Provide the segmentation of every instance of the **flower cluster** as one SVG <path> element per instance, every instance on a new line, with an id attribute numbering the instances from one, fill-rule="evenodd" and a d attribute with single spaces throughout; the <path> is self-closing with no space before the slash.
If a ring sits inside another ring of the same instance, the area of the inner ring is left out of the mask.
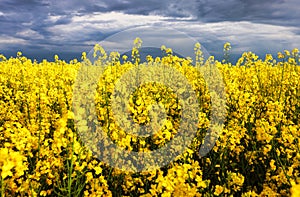
<path id="1" fill-rule="evenodd" d="M 7 58 L 0 54 L 0 176 L 0 196 L 162 196 L 298 196 L 300 186 L 300 132 L 300 81 L 299 50 L 279 52 L 277 59 L 268 54 L 264 59 L 260 59 L 253 53 L 246 51 L 234 66 L 229 61 L 230 44 L 226 42 L 224 49 L 226 60 L 222 62 L 215 61 L 213 57 L 204 62 L 200 44 L 195 45 L 196 62 L 172 55 L 172 50 L 162 46 L 165 56 L 161 58 L 147 57 L 147 63 L 140 62 L 139 49 L 143 42 L 138 38 L 134 44 L 131 62 L 124 56 L 121 64 L 120 54 L 114 52 L 108 55 L 100 45 L 95 46 L 94 58 L 99 57 L 94 66 L 87 59 L 86 53 L 81 54 L 83 62 L 79 62 L 75 59 L 68 63 L 55 56 L 55 62 L 43 61 L 39 63 L 26 58 L 19 51 L 16 58 Z M 97 147 L 97 142 L 105 135 L 95 134 L 96 138 L 90 139 L 96 147 L 87 146 L 84 141 L 74 117 L 73 93 L 79 70 L 85 66 L 90 78 L 97 71 L 101 70 L 102 75 L 98 78 L 94 100 L 97 120 L 85 114 L 85 106 L 81 106 L 82 114 L 82 124 L 86 124 L 88 129 L 94 126 L 93 122 L 97 121 L 104 133 L 119 147 L 127 151 L 148 152 L 162 148 L 176 137 L 178 133 L 196 129 L 195 137 L 185 151 L 169 164 L 149 171 L 131 172 L 112 167 L 97 158 L 97 154 L 113 157 L 113 152 L 101 153 L 101 148 Z M 216 79 L 216 73 L 210 69 L 215 65 L 220 72 L 225 85 L 224 92 L 226 100 L 226 116 L 219 136 L 214 147 L 207 155 L 200 157 L 198 152 L 210 125 L 211 115 L 222 116 L 223 112 L 217 107 L 222 104 L 212 105 L 212 97 L 217 94 L 208 90 L 212 87 L 217 91 L 221 90 L 218 84 L 208 84 L 206 79 Z M 193 106 L 193 98 L 180 79 L 174 77 L 170 70 L 181 74 L 188 82 L 197 99 L 197 106 Z M 197 118 L 197 124 L 186 124 L 181 121 L 186 105 L 193 109 L 188 113 Z M 171 88 L 157 81 L 139 84 L 148 77 L 170 80 Z M 139 126 L 144 128 L 143 135 L 139 135 Z M 147 73 L 141 70 L 148 66 Z M 166 71 L 157 73 L 157 68 Z M 175 91 L 172 87 L 178 87 Z"/>

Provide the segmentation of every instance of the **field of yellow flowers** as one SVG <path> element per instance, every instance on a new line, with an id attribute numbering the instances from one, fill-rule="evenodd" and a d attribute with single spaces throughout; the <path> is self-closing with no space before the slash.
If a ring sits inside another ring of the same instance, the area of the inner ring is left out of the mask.
<path id="1" fill-rule="evenodd" d="M 199 122 L 196 136 L 187 150 L 168 165 L 150 171 L 136 172 L 123 171 L 108 165 L 94 156 L 101 153 L 89 149 L 82 140 L 74 122 L 73 103 L 73 90 L 78 72 L 87 58 L 86 53 L 82 54 L 82 63 L 75 59 L 67 63 L 56 56 L 53 62 L 43 61 L 39 63 L 26 58 L 19 51 L 16 57 L 7 58 L 1 55 L 0 64 L 0 196 L 145 196 L 284 196 L 300 196 L 300 69 L 298 49 L 279 53 L 275 60 L 270 54 L 261 59 L 251 52 L 245 52 L 234 66 L 227 61 L 219 62 L 211 58 L 205 62 L 198 56 L 196 64 L 209 69 L 212 63 L 220 70 L 225 85 L 226 103 L 226 118 L 219 137 L 213 149 L 205 157 L 199 157 L 199 148 L 209 125 L 211 108 L 210 95 L 204 79 L 190 60 L 173 56 L 171 50 L 164 48 L 166 56 L 161 58 L 147 57 L 148 64 L 163 63 L 177 70 L 187 78 L 197 96 L 199 103 Z M 117 80 L 130 69 L 139 65 L 138 47 L 133 49 L 133 61 L 128 61 L 117 53 L 107 54 L 98 46 L 94 49 L 99 51 L 107 64 L 98 66 L 103 70 L 103 74 L 99 80 L 95 99 L 98 122 L 114 143 L 126 150 L 147 152 L 161 148 L 175 136 L 179 127 L 181 110 L 178 100 L 172 90 L 158 83 L 151 83 L 141 86 L 129 99 L 130 115 L 137 124 L 147 124 L 150 120 L 147 106 L 157 101 L 165 108 L 167 119 L 155 134 L 147 137 L 138 137 L 127 133 L 115 123 L 110 98 Z M 228 50 L 228 43 L 223 49 Z"/>

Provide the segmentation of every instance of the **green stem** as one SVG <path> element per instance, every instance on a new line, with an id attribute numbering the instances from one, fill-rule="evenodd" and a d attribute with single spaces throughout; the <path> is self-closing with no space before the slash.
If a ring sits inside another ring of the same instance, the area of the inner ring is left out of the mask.
<path id="1" fill-rule="evenodd" d="M 1 185 L 1 196 L 0 194 L 1 197 L 5 197 L 4 190 L 5 190 L 4 187 L 4 180 L 2 176 L 1 177 L 1 183 L 0 181 Z"/>

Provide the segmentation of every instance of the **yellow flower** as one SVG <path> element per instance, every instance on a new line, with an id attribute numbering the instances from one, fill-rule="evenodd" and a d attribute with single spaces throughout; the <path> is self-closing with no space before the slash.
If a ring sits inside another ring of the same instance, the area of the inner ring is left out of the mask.
<path id="1" fill-rule="evenodd" d="M 264 148 L 263 146 L 263 151 L 264 155 L 267 155 L 269 151 L 270 152 L 272 148 L 272 145 L 267 144 Z"/>
<path id="2" fill-rule="evenodd" d="M 102 173 L 102 168 L 98 166 L 93 169 L 97 172 L 95 172 L 97 176 L 98 175 L 101 173 Z"/>
<path id="3" fill-rule="evenodd" d="M 225 49 L 223 50 L 230 50 L 231 48 L 231 44 L 228 42 L 225 43 L 223 48 Z"/>
<path id="4" fill-rule="evenodd" d="M 278 52 L 277 56 L 279 59 L 283 59 L 285 57 L 284 54 L 283 54 L 280 52 Z"/>
<path id="5" fill-rule="evenodd" d="M 216 185 L 215 188 L 214 195 L 219 196 L 222 192 L 223 194 L 224 188 L 222 186 L 218 185 Z"/>
<path id="6" fill-rule="evenodd" d="M 290 56 L 290 52 L 288 50 L 284 50 L 284 52 L 286 56 Z"/>
<path id="7" fill-rule="evenodd" d="M 292 186 L 290 190 L 291 194 L 291 197 L 299 197 L 300 195 L 300 184 L 296 184 L 295 181 L 293 181 L 291 182 Z"/>
<path id="8" fill-rule="evenodd" d="M 252 191 L 248 191 L 248 192 L 242 194 L 242 197 L 255 197 L 259 195 L 255 193 L 257 192 Z"/>
<path id="9" fill-rule="evenodd" d="M 9 176 L 13 176 L 12 171 L 12 170 L 14 167 L 14 166 L 13 162 L 9 161 L 7 162 L 5 162 L 4 165 L 3 164 L 1 171 L 2 169 L 1 174 L 2 178 L 4 179 Z"/>
<path id="10" fill-rule="evenodd" d="M 275 171 L 276 169 L 276 165 L 273 164 L 275 164 L 275 160 L 272 159 L 270 162 L 270 167 L 272 171 Z"/>
<path id="11" fill-rule="evenodd" d="M 87 172 L 86 175 L 86 182 L 90 182 L 93 178 L 93 176 L 92 172 Z"/>

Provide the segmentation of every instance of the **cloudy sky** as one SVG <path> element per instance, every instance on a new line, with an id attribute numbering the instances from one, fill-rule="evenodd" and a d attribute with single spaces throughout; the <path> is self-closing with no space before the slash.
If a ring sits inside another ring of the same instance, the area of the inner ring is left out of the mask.
<path id="1" fill-rule="evenodd" d="M 171 42 L 175 43 L 177 39 L 171 28 L 183 33 L 190 39 L 199 41 L 209 54 L 214 55 L 221 58 L 223 44 L 228 41 L 232 44 L 232 56 L 237 56 L 246 51 L 252 51 L 261 56 L 266 53 L 276 53 L 285 49 L 300 48 L 300 11 L 299 0 L 171 0 L 84 0 L 61 1 L 55 0 L 0 0 L 0 52 L 8 56 L 15 56 L 17 51 L 22 51 L 24 55 L 40 60 L 44 58 L 51 60 L 54 54 L 58 54 L 63 59 L 67 60 L 80 57 L 81 52 L 91 50 L 94 44 L 107 40 L 121 43 L 125 41 L 120 38 L 130 40 L 132 35 L 146 33 L 138 27 L 148 26 L 162 30 L 160 34 L 148 28 L 147 35 L 155 35 L 159 37 L 159 41 L 172 38 L 168 43 L 161 43 L 169 46 Z M 178 47 L 183 45 L 179 42 Z"/>

